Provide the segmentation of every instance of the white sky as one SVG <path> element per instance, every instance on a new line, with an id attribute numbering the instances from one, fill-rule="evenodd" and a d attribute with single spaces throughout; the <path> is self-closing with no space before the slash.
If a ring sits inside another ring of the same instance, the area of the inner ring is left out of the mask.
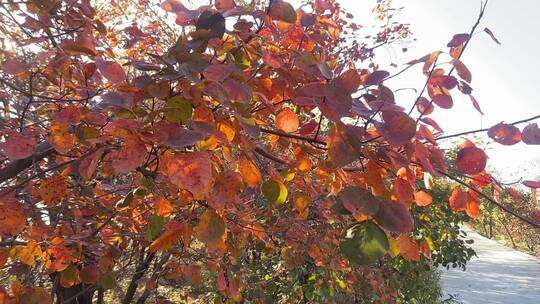
<path id="1" fill-rule="evenodd" d="M 538 56 L 540 52 L 540 44 L 535 33 L 540 26 L 540 0 L 490 0 L 483 20 L 478 29 L 490 28 L 503 45 L 496 45 L 487 34 L 481 33 L 475 36 L 462 57 L 462 61 L 468 66 L 473 76 L 472 86 L 475 90 L 473 92 L 485 115 L 481 116 L 473 107 L 468 97 L 463 95 L 456 89 L 454 94 L 454 107 L 449 110 L 438 109 L 431 115 L 448 134 L 491 126 L 502 121 L 512 122 L 540 114 L 540 109 L 537 92 L 540 67 Z M 392 73 L 404 68 L 404 63 L 422 56 L 435 50 L 448 51 L 446 45 L 455 33 L 468 33 L 479 13 L 480 0 L 394 0 L 394 7 L 405 7 L 396 20 L 411 24 L 411 29 L 417 41 L 412 43 L 406 53 L 401 52 L 401 46 L 377 52 L 378 62 L 393 62 L 398 64 L 398 68 L 384 68 Z M 488 165 L 500 173 L 503 181 L 508 181 L 521 176 L 527 179 L 540 178 L 540 146 L 530 146 L 520 143 L 513 146 L 490 145 Z M 373 24 L 374 18 L 370 10 L 375 4 L 375 0 L 340 0 L 341 5 L 355 15 L 355 22 L 365 25 Z M 414 87 L 420 90 L 425 80 L 421 75 L 421 65 L 386 83 L 393 89 Z M 408 89 L 398 92 L 396 101 L 408 109 L 417 95 Z M 521 130 L 524 124 L 518 126 Z"/>

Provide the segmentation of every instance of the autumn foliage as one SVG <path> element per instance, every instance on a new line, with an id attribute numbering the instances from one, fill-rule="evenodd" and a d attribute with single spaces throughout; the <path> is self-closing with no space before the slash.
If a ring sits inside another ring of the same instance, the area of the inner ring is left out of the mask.
<path id="1" fill-rule="evenodd" d="M 316 266 L 344 292 L 369 277 L 367 288 L 388 302 L 397 294 L 383 285 L 381 259 L 400 256 L 414 260 L 432 257 L 428 235 L 418 236 L 411 208 L 424 208 L 433 203 L 430 191 L 433 178 L 452 177 L 461 182 L 447 199 L 451 209 L 477 218 L 482 197 L 481 189 L 498 183 L 485 171 L 488 155 L 471 141 L 463 141 L 454 163 L 449 163 L 437 140 L 447 137 L 429 114 L 452 108 L 454 94 L 470 95 L 472 111 L 481 107 L 471 94 L 472 74 L 460 58 L 472 35 L 456 34 L 444 52 L 437 51 L 407 63 L 404 67 L 423 66 L 417 75 L 427 81 L 417 100 L 397 100 L 385 81 L 397 75 L 375 64 L 373 48 L 409 36 L 406 25 L 391 25 L 361 42 L 355 34 L 360 27 L 334 0 L 317 0 L 296 9 L 284 0 L 263 1 L 219 0 L 191 9 L 186 1 L 88 1 L 33 0 L 24 2 L 3 1 L 0 95 L 2 101 L 0 185 L 0 266 L 17 279 L 0 291 L 4 303 L 90 302 L 95 295 L 102 303 L 104 290 L 121 290 L 123 303 L 143 303 L 160 283 L 182 280 L 199 286 L 202 274 L 210 272 L 222 297 L 239 302 L 249 297 L 263 301 L 261 295 L 247 293 L 264 287 L 247 277 L 245 261 L 264 254 L 278 257 L 276 276 L 308 263 Z M 540 144 L 540 130 L 534 122 L 520 130 L 513 124 L 500 123 L 486 133 L 500 144 Z M 375 12 L 388 19 L 384 0 Z M 135 267 L 129 278 L 123 276 L 124 269 Z M 484 31 L 498 41 L 488 28 Z"/>

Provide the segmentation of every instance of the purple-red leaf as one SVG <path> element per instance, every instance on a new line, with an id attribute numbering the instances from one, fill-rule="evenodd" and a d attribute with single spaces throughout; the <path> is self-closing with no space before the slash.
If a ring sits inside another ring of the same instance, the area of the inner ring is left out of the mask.
<path id="1" fill-rule="evenodd" d="M 522 139 L 525 144 L 532 145 L 540 145 L 540 130 L 537 124 L 538 123 L 529 123 L 522 131 Z"/>
<path id="2" fill-rule="evenodd" d="M 452 40 L 447 44 L 447 47 L 456 47 L 466 42 L 470 37 L 470 35 L 466 33 L 460 33 L 462 34 L 457 34 L 453 36 Z"/>
<path id="3" fill-rule="evenodd" d="M 486 27 L 485 29 L 484 27 L 484 31 L 491 37 L 494 42 L 500 45 L 501 45 L 500 41 L 495 37 L 493 33 L 490 29 Z"/>
<path id="4" fill-rule="evenodd" d="M 521 133 L 518 128 L 512 125 L 503 123 L 500 123 L 491 127 L 488 131 L 488 136 L 497 142 L 503 145 L 513 145 L 521 141 Z"/>

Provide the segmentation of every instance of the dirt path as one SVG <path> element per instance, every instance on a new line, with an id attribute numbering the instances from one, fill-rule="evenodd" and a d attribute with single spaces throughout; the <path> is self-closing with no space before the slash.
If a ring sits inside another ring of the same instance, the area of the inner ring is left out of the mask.
<path id="1" fill-rule="evenodd" d="M 443 298 L 448 299 L 450 294 L 465 304 L 540 304 L 540 259 L 504 246 L 492 240 L 486 238 L 465 227 L 469 238 L 475 240 L 473 246 L 478 256 L 472 259 L 468 264 L 465 272 L 455 269 L 442 271 Z"/>

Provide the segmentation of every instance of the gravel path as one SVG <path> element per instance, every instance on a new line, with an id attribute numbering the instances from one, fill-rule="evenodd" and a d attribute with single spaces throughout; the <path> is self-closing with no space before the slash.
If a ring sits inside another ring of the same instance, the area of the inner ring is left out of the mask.
<path id="1" fill-rule="evenodd" d="M 472 231 L 468 228 L 464 228 L 470 238 L 474 240 L 473 248 L 479 256 L 472 259 L 468 264 L 465 272 L 457 269 L 443 270 L 442 275 L 443 298 L 447 299 L 451 295 L 464 304 L 540 304 L 540 259 L 504 246 L 492 240 L 486 238 Z"/>

